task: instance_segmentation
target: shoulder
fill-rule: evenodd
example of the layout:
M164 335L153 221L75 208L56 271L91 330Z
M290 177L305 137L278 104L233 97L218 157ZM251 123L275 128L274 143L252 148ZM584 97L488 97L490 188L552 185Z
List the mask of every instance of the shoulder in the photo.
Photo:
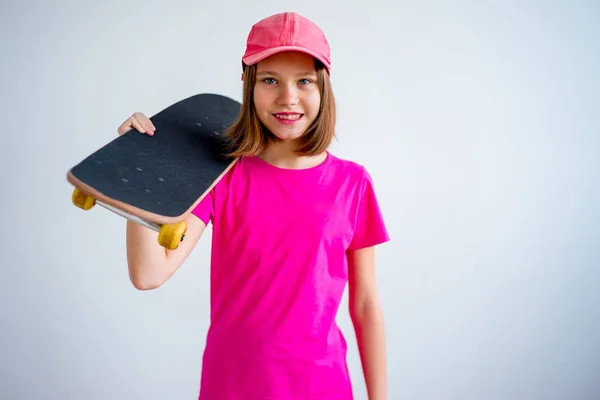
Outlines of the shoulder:
M240 175L244 173L244 163L242 158L238 158L238 159L234 161L233 165L229 167L226 171L222 173L218 180L215 184L212 190L213 194L228 192L231 188L236 182L240 181Z
M335 172L341 176L345 176L346 180L352 181L363 185L372 183L372 176L364 165L358 162L340 157L329 152L330 164L335 170Z

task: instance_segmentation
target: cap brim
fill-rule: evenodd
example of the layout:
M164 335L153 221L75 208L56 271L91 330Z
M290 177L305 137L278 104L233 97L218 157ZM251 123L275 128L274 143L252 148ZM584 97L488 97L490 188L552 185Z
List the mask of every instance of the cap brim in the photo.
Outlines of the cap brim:
M310 50L303 47L291 46L282 46L273 48L254 54L241 58L246 65L252 65L257 63L271 56L282 52L289 51L296 51L310 55L317 59L322 63L323 63L328 72L330 71L330 65L329 61L325 59L320 55Z

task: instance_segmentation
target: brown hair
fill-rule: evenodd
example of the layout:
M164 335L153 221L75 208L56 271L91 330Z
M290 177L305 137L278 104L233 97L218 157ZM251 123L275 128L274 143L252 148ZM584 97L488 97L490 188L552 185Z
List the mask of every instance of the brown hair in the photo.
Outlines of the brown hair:
M256 80L256 65L248 66L244 65L243 100L239 116L232 126L225 133L228 140L227 156L232 157L251 156L258 155L265 147L268 142L278 140L261 122L256 113L253 99ZM298 155L318 155L327 149L335 136L336 112L336 106L329 76L326 69L319 61L315 60L317 71L317 83L319 87L321 100L318 114L314 122L308 128L302 137L298 139L300 145L297 151Z

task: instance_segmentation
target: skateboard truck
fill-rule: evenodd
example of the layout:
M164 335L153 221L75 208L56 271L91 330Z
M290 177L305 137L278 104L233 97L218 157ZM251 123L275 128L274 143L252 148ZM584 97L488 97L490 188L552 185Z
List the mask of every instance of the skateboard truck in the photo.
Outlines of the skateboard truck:
M74 205L86 211L91 209L97 204L110 211L128 220L153 230L159 233L158 237L158 241L160 245L169 250L175 250L184 239L187 227L186 223L183 221L173 224L158 224L147 221L139 217L98 200L90 196L75 188L73 192L72 199Z

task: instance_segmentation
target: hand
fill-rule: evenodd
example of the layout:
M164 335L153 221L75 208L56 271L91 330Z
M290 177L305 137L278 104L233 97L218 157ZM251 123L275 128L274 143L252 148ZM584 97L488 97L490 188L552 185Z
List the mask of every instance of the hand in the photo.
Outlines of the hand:
M145 133L151 137L154 133L156 128L155 128L150 119L140 112L136 112L129 118L119 126L118 131L119 136L135 128L139 133Z

